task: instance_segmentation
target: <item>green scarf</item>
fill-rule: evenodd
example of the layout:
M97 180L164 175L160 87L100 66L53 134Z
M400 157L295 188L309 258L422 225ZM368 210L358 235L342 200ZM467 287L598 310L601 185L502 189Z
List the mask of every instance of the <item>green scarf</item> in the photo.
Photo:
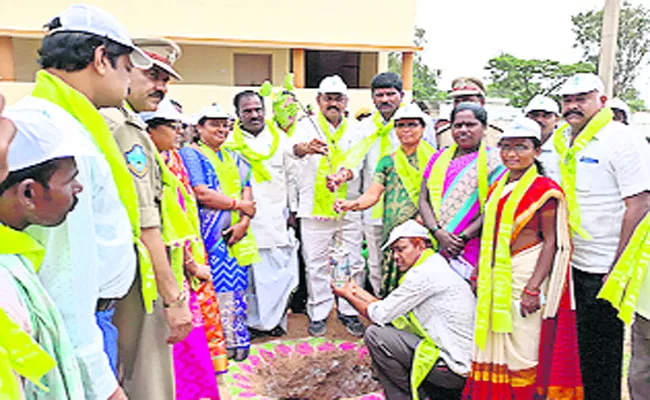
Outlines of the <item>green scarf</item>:
M14 375L14 371L29 380L36 386L44 391L49 393L49 389L40 382L42 377L57 365L56 361L35 342L29 334L13 321L9 317L4 311L0 308L0 383L0 398L7 399L20 399L20 386Z
M188 193L184 185L169 169L158 151L154 150L156 161L161 170L163 189L161 202L162 235L163 241L170 252L170 265L179 286L179 290L183 291L184 273L184 246L189 242L192 248L192 254L202 255L199 227L197 223L192 221L191 215L198 215L198 210L194 197ZM179 203L182 198L183 205Z
M573 231L585 239L589 240L593 237L581 226L581 221L580 210L576 194L577 157L577 153L583 150L602 128L612 121L613 117L613 112L609 107L605 107L596 114L583 129L576 138L571 146L567 145L569 140L565 137L564 132L570 125L564 124L554 133L553 142L560 159L559 163L561 179L561 185L565 193L569 209L569 224Z
M418 389L421 384L434 366L438 359L440 354L440 348L435 344L430 336L415 315L411 310L407 315L403 315L395 319L392 324L395 328L413 333L422 339L418 344L414 353L413 364L411 369L410 380L412 399L417 400L419 399ZM431 255L436 254L430 249L426 249L411 269L413 269L424 263ZM402 284L406 274L399 279L399 284Z
M435 152L434 148L426 142L420 141L417 148L416 153L418 168L413 167L409 162L408 159L401 146L396 150L394 158L395 170L413 203L418 206L419 200L419 196L423 177L423 173L430 159Z
M342 137L346 132L348 124L348 120L344 118L334 133L330 134L330 124L320 111L318 117L319 128L326 137L329 150L329 156L320 156L319 164L316 175L314 186L314 197L312 215L313 217L330 219L335 219L339 216L334 211L333 206L336 199L345 198L347 190L347 184L341 185L335 194L328 190L326 184L328 175L337 171L344 155L339 143Z
M531 166L528 170L515 185L503 208L496 238L496 249L494 244L498 206L511 172L507 171L499 181L486 206L481 239L479 262L479 274L477 284L478 289L475 330L475 342L480 349L484 350L490 325L493 332L507 333L512 332L512 314L511 310L512 284L512 276L511 245L515 214L517 207L521 200L538 176L538 172L536 166Z
M89 99L57 77L43 70L37 72L35 85L31 96L49 101L59 106L80 122L90 134L99 150L104 156L110 167L120 199L126 210L131 224L135 244L138 250L142 289L145 306L149 313L153 310L152 304L157 296L153 267L147 250L140 240L140 220L138 200L134 182L126 164L124 157L113 137L104 119Z
M597 297L609 301L619 312L618 317L627 324L631 324L634 313L643 282L650 263L650 212L644 218L637 226L628 244L615 265Z
M271 148L268 154L264 155L252 150L245 141L243 133L240 126L240 121L236 120L234 130L232 136L232 142L224 143L224 148L241 154L247 161L251 167L255 181L259 183L271 180L271 176L263 162L271 158L278 149L280 138L273 121L264 121L269 130L273 138Z
M359 142L344 154L344 161L342 166L348 169L353 169L357 167L361 164L368 153L378 140L380 144L380 159L392 153L392 147L390 139L390 133L394 126L394 119L391 119L388 123L384 124L383 118L377 110L373 116L373 121L375 125L376 129L375 133L365 138ZM383 193L379 201L372 209L372 219L379 219L383 217L384 201ZM377 166L370 166L374 168Z
M447 148L438 158L432 167L429 179L427 185L429 192L429 199L437 219L439 222L442 204L443 188L447 170L459 146L455 142L451 147ZM480 205L479 213L483 211L486 202L489 185L488 176L488 169L487 152L485 142L482 141L478 150L477 169L477 175L478 197Z
M199 143L199 148L204 155L208 158L214 169L224 195L236 200L241 200L242 184L240 177L239 170L233 157L226 151L220 151L224 161L222 161L214 151L203 143ZM229 251L241 266L246 266L261 262L261 258L257 247L256 240L250 227L249 227L245 236L238 242L232 246L228 246ZM231 212L231 226L239 222L241 218L240 212Z
M0 254L9 254L21 257L21 263L9 263L0 266L9 272L17 284L18 289L29 313L34 332L36 343L2 312L0 316L0 360L0 370L6 373L7 364L14 370L27 378L37 387L49 393L45 398L68 399L83 399L84 393L81 376L72 345L67 334L62 317L55 305L41 284L34 270L34 266L30 264L35 254L42 254L42 248L25 233L16 231L4 225L0 225ZM38 393L36 388L25 387L28 399L30 393ZM4 384L0 384L0 395L5 389ZM42 376L44 384L39 383ZM12 375L11 380L16 380Z

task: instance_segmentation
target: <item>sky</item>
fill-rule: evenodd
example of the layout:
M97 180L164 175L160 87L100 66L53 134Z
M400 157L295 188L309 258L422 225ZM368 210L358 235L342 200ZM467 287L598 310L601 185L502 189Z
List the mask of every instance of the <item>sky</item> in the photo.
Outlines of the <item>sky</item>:
M426 29L426 38L428 42L423 53L423 60L431 67L442 70L442 79L439 85L441 89L449 89L453 78L459 76L475 76L486 79L488 74L484 68L488 60L504 52L521 58L554 59L566 64L580 61L581 51L573 48L575 36L572 31L571 16L583 11L602 8L606 0L546 0L535 2L528 0L472 0L458 1L436 0L416 0L416 26ZM650 66L646 66L635 84L646 104L650 107ZM642 4L650 9L650 0L629 0L633 5Z

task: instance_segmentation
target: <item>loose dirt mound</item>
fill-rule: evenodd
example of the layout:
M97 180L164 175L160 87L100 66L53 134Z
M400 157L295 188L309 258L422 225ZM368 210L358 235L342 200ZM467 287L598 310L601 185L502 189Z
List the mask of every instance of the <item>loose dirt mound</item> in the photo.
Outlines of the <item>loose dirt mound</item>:
M251 385L256 393L266 397L288 400L316 400L352 398L366 394L381 391L381 386L372 377L369 354L362 357L355 351L344 351L340 349L323 352L316 352L309 354L301 354L294 352L290 354L280 354L265 364L259 366L255 375L251 377Z

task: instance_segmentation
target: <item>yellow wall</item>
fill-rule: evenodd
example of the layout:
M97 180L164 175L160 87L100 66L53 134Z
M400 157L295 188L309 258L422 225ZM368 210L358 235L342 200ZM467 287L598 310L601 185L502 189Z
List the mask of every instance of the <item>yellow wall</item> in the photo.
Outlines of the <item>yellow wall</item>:
M208 38L219 38L300 42L363 44L374 45L412 46L415 0L401 0L397 2L390 0L331 0L327 1L305 0L183 0L89 0L85 3L97 4L112 13L126 25L132 36L166 36ZM71 0L1 0L0 5L0 28L37 30L69 5L78 2Z
M284 81L284 77L290 68L290 51L286 49L243 48L231 47L221 47L202 45L181 45L183 54L175 65L178 71L184 78L182 84L208 84L228 86L234 85L234 54L238 53L259 54L272 54L272 61L273 83L279 85Z

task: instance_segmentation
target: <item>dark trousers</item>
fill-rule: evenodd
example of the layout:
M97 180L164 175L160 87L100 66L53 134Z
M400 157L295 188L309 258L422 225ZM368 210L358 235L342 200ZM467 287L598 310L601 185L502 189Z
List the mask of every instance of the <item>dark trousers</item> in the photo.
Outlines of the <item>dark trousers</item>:
M370 325L366 328L364 339L372 359L373 369L384 389L386 400L411 400L410 376L415 350L421 339L409 332L399 330L391 326ZM440 358L418 390L421 399L440 400L455 400L460 399L465 382L465 378L456 374L446 367Z
M624 333L624 326L622 322L617 316L617 312L610 303L596 298L603 284L604 274L593 274L574 269L574 283L577 312L577 323L580 363L585 396L585 400L621 400L621 381Z

